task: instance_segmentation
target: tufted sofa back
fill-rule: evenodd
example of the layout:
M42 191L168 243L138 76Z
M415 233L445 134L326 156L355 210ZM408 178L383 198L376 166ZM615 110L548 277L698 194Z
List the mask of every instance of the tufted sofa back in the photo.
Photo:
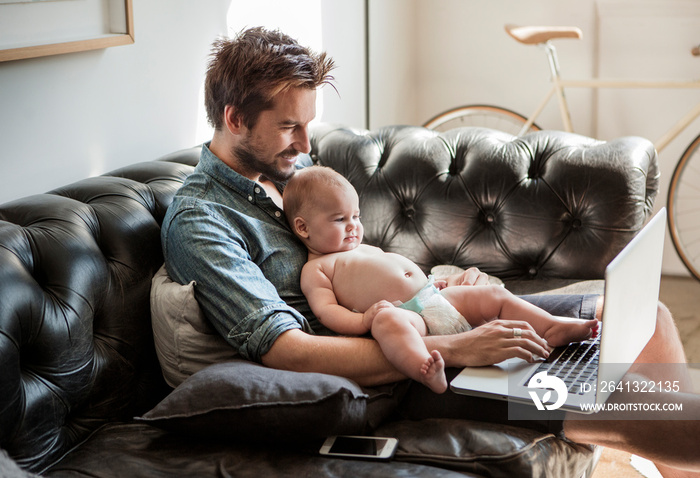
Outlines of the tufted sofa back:
M659 175L654 147L649 141L634 136L606 142L563 132L538 132L519 138L489 129L469 128L440 134L423 128L405 126L389 127L370 132L321 124L312 138L312 154L316 162L333 168L348 177L358 191L366 241L389 251L409 257L426 271L436 264L474 265L501 279L543 279L554 278L601 279L608 263L638 231L651 211L658 187Z
M25 468L40 472L102 424L144 413L167 393L154 350L150 321L149 294L151 278L163 261L160 245L160 224L173 195L198 161L199 147L81 181L53 191L0 205L0 446ZM410 256L426 270L437 264L476 265L503 278L560 276L574 278L601 278L605 263L638 231L650 210L658 181L654 149L648 141L634 137L603 143L579 136L550 132L519 139L490 130L472 129L439 134L421 128L391 127L369 133L321 124L312 131L312 158L345 174L359 191L367 242Z

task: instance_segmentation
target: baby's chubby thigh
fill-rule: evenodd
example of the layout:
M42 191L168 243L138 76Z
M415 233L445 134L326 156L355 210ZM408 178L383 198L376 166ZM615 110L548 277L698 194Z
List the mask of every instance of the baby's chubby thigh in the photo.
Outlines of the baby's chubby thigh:
M462 315L469 323L473 328L498 318L504 303L509 300L516 300L514 296L506 289L498 285L471 285L467 286L453 286L442 289L439 293L448 300Z
M383 308L378 311L372 323L372 334L376 336L377 334L384 335L405 333L407 327L411 327L418 331L421 336L427 336L427 328L424 320L418 313L394 306Z

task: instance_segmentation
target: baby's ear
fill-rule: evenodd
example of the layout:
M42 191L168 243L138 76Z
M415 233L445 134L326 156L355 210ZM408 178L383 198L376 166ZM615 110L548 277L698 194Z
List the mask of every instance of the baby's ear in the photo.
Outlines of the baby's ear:
M296 216L293 221L293 232L302 238L308 238L309 235L307 225L305 221L302 217Z

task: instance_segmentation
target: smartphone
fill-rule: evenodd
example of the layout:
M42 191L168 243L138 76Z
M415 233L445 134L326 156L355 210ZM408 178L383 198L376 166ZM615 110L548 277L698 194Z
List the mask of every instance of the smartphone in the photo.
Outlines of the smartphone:
M354 436L345 435L341 436L332 436L326 439L320 450L320 454L324 455L350 458L388 460L393 457L397 447L398 442L397 438L364 436Z

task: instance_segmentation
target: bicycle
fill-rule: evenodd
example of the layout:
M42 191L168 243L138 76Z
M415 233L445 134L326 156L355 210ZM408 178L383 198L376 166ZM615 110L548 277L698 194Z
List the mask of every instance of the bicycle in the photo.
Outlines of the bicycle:
M543 48L547 56L552 86L530 117L498 106L479 104L462 106L450 109L431 118L423 126L434 130L441 131L464 126L481 126L505 131L518 136L542 129L534 122L556 93L561 119L566 131L573 132L570 112L564 91L568 87L603 88L646 88L659 89L682 88L700 88L700 80L683 81L629 80L586 79L580 80L565 80L561 78L556 50L551 41L565 38L582 39L582 32L577 26L551 27L505 25L506 32L515 40L526 45L536 45ZM700 280L700 133L685 149L674 169L667 198L668 222L673 244L684 265L695 278ZM657 151L661 151L693 122L700 114L700 103L675 123L654 145ZM700 45L690 51L695 56L700 56Z

